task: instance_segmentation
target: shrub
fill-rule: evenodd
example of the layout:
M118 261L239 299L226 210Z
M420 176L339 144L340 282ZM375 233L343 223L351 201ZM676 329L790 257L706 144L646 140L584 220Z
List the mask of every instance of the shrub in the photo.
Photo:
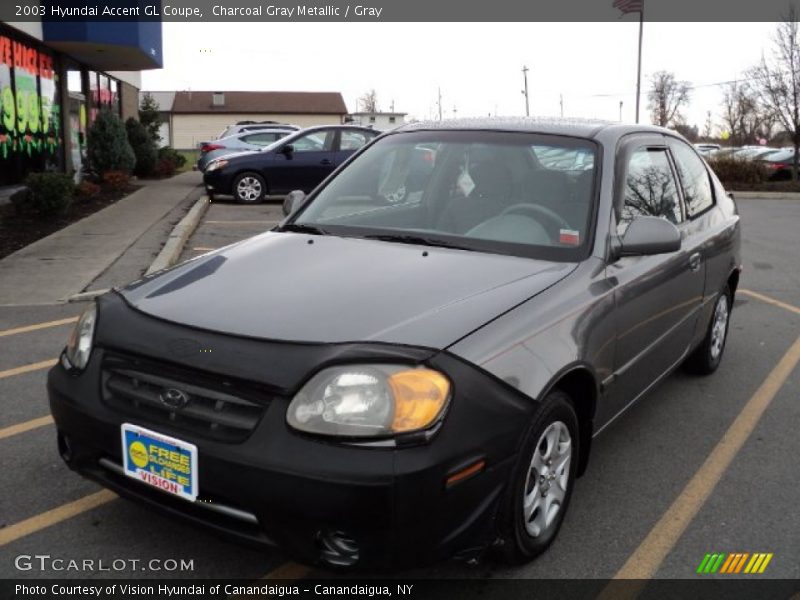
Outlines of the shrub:
M171 158L159 158L157 162L156 161L155 173L157 177L164 178L170 177L175 174L176 169L176 165Z
M95 183L94 183L85 179L76 187L76 195L83 198L88 198L96 195L100 193L101 187Z
M22 188L10 195L9 199L18 214L23 213L26 209L30 208L30 191L26 188Z
M149 176L153 174L157 159L157 151L155 143L142 123L132 117L125 122L128 141L134 153L136 162L134 169L134 173L138 176Z
M75 190L75 186L72 176L62 173L49 172L47 173L32 173L27 176L24 183L28 189L26 202L31 209L43 216L54 216L65 212L71 204Z
M114 113L107 109L101 109L88 131L87 137L88 147L88 162L91 169L97 174L102 176L106 171L122 171L130 173L136 165L136 157L127 137L125 127L119 118Z
M180 168L184 166L186 162L186 157L182 154L176 150L168 146L159 149L158 154L159 158L166 158L171 160L175 165L175 169Z
M707 161L718 177L724 184L735 183L760 183L768 180L769 174L765 166L757 161L751 161L732 158L728 157L724 158L716 158L710 157Z
M106 189L113 191L123 191L127 189L130 181L130 173L123 171L110 170L105 172L102 177L103 185Z

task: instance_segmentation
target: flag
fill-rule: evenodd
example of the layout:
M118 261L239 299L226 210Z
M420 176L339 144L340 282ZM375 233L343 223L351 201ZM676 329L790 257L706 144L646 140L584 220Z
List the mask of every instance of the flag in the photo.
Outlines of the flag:
M642 12L643 10L644 0L614 0L613 7L619 10L624 14L635 12Z

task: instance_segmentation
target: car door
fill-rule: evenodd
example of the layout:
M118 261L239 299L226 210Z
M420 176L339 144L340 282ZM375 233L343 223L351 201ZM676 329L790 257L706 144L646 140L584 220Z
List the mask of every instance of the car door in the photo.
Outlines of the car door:
M616 338L613 381L609 388L609 408L616 414L668 372L683 358L691 343L703 294L705 265L695 246L686 240L686 219L677 175L664 136L635 136L623 143L618 153L617 178L619 183L615 192L615 217L618 235L622 237L630 222L638 216L656 216L670 220L682 231L682 248L675 252L650 256L624 256L608 264L607 274L614 287Z
M335 162L337 166L341 164L359 149L376 136L375 132L351 129L345 129L340 131L337 137Z
M322 181L335 167L334 141L336 136L336 129L317 129L290 139L275 151L267 166L265 176L270 194L285 194L295 190L301 190L308 193ZM291 152L285 152L286 145L291 145Z
M710 173L705 163L687 142L668 136L668 142L682 188L687 218L682 230L685 246L690 249L693 256L699 256L705 266L705 282L702 309L699 313L695 330L695 341L699 340L704 336L717 295L726 284L732 268L731 257L733 238L729 222L721 216L720 212L716 207L715 191Z

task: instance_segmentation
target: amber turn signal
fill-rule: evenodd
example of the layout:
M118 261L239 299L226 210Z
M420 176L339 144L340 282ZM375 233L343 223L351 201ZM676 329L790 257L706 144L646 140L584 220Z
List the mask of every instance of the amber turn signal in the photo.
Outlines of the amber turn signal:
M393 393L395 402L395 410L392 426L393 431L399 433L422 429L432 424L439 417L447 403L450 393L450 383L444 375L436 371L428 369L413 369L401 371L391 374L388 378L388 383Z

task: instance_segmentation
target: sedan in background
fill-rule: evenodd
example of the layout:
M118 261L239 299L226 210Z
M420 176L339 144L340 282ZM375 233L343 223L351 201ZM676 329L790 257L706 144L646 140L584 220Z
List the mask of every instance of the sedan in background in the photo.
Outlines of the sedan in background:
M240 121L235 124L228 127L219 135L217 139L234 135L239 133L260 131L266 129L282 129L290 132L302 129L296 125L267 121L256 122L252 121Z
M697 375L713 373L721 364L741 268L739 215L734 201L691 145L673 131L649 126L518 118L410 124L379 136L306 197L296 191L289 216L273 229L100 296L81 317L47 383L58 448L69 467L125 497L168 514L165 531L178 517L248 542L279 547L296 560L328 567L373 569L431 563L454 555L470 561L490 549L510 565L529 561L549 548L565 519L577 478L587 469L593 439L681 364ZM302 155L341 151L346 140L366 142L370 131L337 126L304 132L275 148L267 167L238 174L268 184L271 174ZM659 427L717 409L711 397L725 392L719 378L700 383L710 402L680 411L661 406ZM634 455L612 465L605 459L606 496L575 498L584 504L614 503L622 492L614 482L614 471L642 467ZM113 537L120 518L109 519L103 533ZM680 461L676 448L666 444L660 451ZM286 174L280 190L298 187Z
M283 196L294 190L311 191L349 157L380 133L372 129L354 126L318 126L299 131L259 151L221 157L209 162L205 169L203 180L210 198L218 194L231 195L240 203L258 203L263 201L267 195Z
M250 151L258 151L291 134L293 130L283 129L265 129L253 131L247 131L213 141L204 143L200 147L200 157L197 163L197 169L202 172L212 160L226 155Z
M771 152L762 156L758 159L760 163L766 167L770 180L775 181L783 181L792 179L792 173L794 157L794 149L784 149Z

